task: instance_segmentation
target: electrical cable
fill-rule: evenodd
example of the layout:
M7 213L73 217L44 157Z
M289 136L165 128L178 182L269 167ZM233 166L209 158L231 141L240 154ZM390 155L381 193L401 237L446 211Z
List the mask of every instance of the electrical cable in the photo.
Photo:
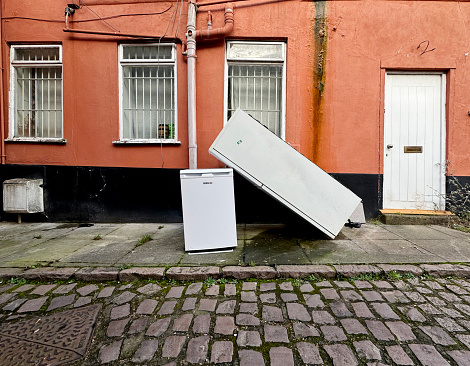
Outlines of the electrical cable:
M177 38L177 36L181 22L182 11L183 7L183 0L181 0L181 5L179 18L177 28L175 32L175 41Z
M159 62L160 60L159 55L160 45L162 40L166 35L173 20L172 32L176 21L176 15L178 8L178 0L175 9L172 14L168 22L168 24L166 29L163 35L158 39L157 50L157 64L156 66L158 71L159 66ZM163 146L163 139L160 139L160 147L162 163L162 168L164 167ZM183 6L183 0L181 1L180 18L181 20L181 10ZM179 23L178 26L179 28Z
M75 0L72 0L73 5L78 6L78 8L82 8L81 7L80 5L75 3Z
M166 13L173 7L172 3L168 8L160 12L142 13L120 14L112 16L103 17L104 20L117 18L122 17L141 16L156 15L160 15ZM24 20L39 21L57 23L64 23L63 19L59 20L51 19L36 18L28 17L13 16L9 17L2 17L1 20L11 20L15 19ZM83 20L70 20L69 23L77 23L92 22L99 21L102 19L85 19Z
M121 32L118 30L110 24L105 20L98 14L93 10L87 6L87 5L83 0L79 0L87 9L93 13L104 22L104 23L117 32Z

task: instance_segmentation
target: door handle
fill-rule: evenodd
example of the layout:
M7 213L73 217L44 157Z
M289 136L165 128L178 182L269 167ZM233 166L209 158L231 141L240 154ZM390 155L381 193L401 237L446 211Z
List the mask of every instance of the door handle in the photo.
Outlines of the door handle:
M387 147L387 149L389 149L393 148L393 144L388 144Z

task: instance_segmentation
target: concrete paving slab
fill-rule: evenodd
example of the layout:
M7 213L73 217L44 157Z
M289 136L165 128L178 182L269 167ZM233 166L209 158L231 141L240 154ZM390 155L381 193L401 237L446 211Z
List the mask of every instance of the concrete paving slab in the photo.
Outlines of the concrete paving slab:
M382 227L387 230L408 240L419 239L448 239L452 237L441 231L437 230L431 226L417 225L383 225Z
M457 238L463 239L469 241L470 241L470 237L469 233L464 232L454 229L450 227L434 225L430 225L430 227L436 230L444 233L452 237Z
M436 239L438 240L419 240L413 239L413 243L415 243L417 247L422 248L432 253L434 256L442 258L442 262L470 262L470 247L469 242L459 239L455 239L451 239L443 240Z
M59 262L66 262L81 263L85 264L89 262L97 262L105 264L113 264L119 261L123 257L134 249L135 245L135 241L119 242L104 242L90 248L87 246L84 248L69 255L64 256Z
M170 245L166 247L153 250L146 251L132 252L122 258L116 262L116 265L152 266L171 266L179 264L185 252L179 251L173 251Z
M354 262L357 263L369 263L373 264L382 263L401 263L405 264L428 263L439 263L444 260L440 257L433 255L420 254L410 255L384 254L379 255L373 254L369 254L364 256L362 262Z
M164 234L169 231L170 232L175 228L182 227L182 224L170 224L148 223L139 224L135 223L130 223L128 224L123 224L116 230L109 234L109 239L113 238L121 240L139 240L145 235L150 235L153 237L157 232L160 234Z
M92 240L98 236L105 238L109 235L111 236L113 232L121 228L124 224L93 224L93 226L89 226L77 227L64 235L66 238L75 239L73 238L80 239L87 239Z
M247 228L251 233L258 232L258 234L245 242L244 261L246 263L253 262L260 265L281 264L311 264L310 260L304 251L299 242L305 238L320 239L324 240L325 236L315 228L310 226L280 225L247 225ZM336 240L345 237L339 234ZM246 236L252 236L247 234Z
M232 253L223 253L188 255L184 250L183 224L95 224L94 226L78 228L77 224L31 223L18 224L14 223L0 223L0 267L21 267L54 261L53 266L86 266L123 265L127 264L149 266L188 265L237 265L242 262L247 263L253 262L260 265L287 264L379 263L432 263L449 261L456 262L470 262L470 233L464 233L445 227L404 225L400 226L365 224L359 229L344 228L335 240L327 240L316 231L283 224L247 224L237 225L238 245ZM150 234L153 240L136 247L139 240L145 234ZM91 240L97 235L101 235L102 240Z
M424 248L417 247L414 243L403 239L397 240L390 240L385 240L353 240L359 247L368 253L376 255L380 259L380 254L385 254L401 256L412 255L431 255L433 254Z
M339 240L329 241L302 241L301 244L312 263L322 264L335 263L410 263L433 262L439 262L443 260L442 257L433 254L421 248L416 248L416 246L405 240L373 240L365 241Z
M191 254L185 253L179 265L215 265L219 266L232 265L238 265L240 260L243 256L244 248L244 240L238 240L237 246L232 251L228 252L224 252L216 253L218 252L199 253Z
M344 227L340 232L348 239L355 240L397 240L402 239L401 237L388 230L381 225L377 225L369 223L361 225L361 228L354 228Z
M270 239L269 237L261 238L258 236L253 239L246 241L244 253L244 260L245 264L254 263L258 265L281 264L310 264L310 261L295 238L287 240L278 240Z
M0 240L9 239L17 239L21 238L26 240L39 237L43 240L59 237L73 231L74 228L76 228L76 223L71 226L68 224L61 224L49 225L47 226L42 223L36 224L30 224L23 229L21 226L24 224L15 224L20 226L18 227L12 227L11 230L3 231L0 235Z
M18 251L21 252L29 249L53 239L59 238L73 230L70 228L60 228L60 225L52 225L46 226L42 223L37 225L37 230L35 229L29 230L34 227L31 224L27 226L27 230L23 231L18 231L18 226L23 225L11 226L12 232L5 232L5 227L9 226L0 224L0 227L4 228L3 236L0 236L0 258L14 253Z
M154 225L153 228L157 230L152 235L153 239L148 242L134 248L125 255L120 258L116 263L123 265L125 264L162 266L178 264L185 253L184 248L184 243L183 228L182 224L164 224L160 225ZM161 226L165 226L160 229L157 228ZM151 225L146 228L151 228Z
M19 239L7 239L5 240L1 240L0 249L0 266L3 266L5 259L17 253L21 253L29 249L39 243L33 240L23 241Z
M321 240L313 241L303 240L299 242L309 261L314 264L341 263L365 263L363 259L368 253L365 251L352 241L350 240L338 239L340 240Z
M18 234L36 231L55 229L62 225L58 223L22 223L20 224L12 222L0 222L0 239L7 237L13 237Z
M286 228L286 224L244 224L242 225L237 225L237 235L238 239L242 239L249 240L266 231L273 230L282 230Z
M47 263L57 261L61 259L90 244L90 240L69 240L62 238L56 238L28 248L23 248L23 250L3 258L1 259L8 263L14 262L18 263L22 261L28 262Z

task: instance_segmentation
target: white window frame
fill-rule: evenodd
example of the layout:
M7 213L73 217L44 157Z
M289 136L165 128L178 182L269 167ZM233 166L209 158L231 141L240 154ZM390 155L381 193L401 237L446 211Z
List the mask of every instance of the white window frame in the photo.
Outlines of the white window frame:
M227 122L228 106L228 70L230 62L239 63L245 63L249 65L263 65L282 64L281 103L280 138L284 140L286 139L286 57L287 47L286 42L278 41L226 41L225 58L224 92L224 126ZM258 58L242 57L234 59L230 59L228 55L229 47L231 44L258 45L278 45L282 46L282 60L275 58Z
M43 142L51 142L64 143L67 141L63 138L64 134L64 107L63 98L64 94L63 89L63 77L62 45L58 44L40 45L22 45L11 45L10 50L10 80L9 103L9 134L6 141ZM15 136L16 124L16 69L22 67L26 68L43 67L49 67L51 66L61 68L62 81L61 84L61 107L62 111L61 116L61 128L62 136L58 138L28 137ZM43 61L21 61L15 60L16 51L20 49L33 49L35 48L39 49L50 48L57 48L59 51L59 60Z
M170 43L126 43L119 45L119 106L120 110L119 115L119 141L113 141L114 144L182 144L178 139L178 126L177 77L176 44ZM174 134L173 139L163 139L159 138L151 139L127 138L123 138L124 118L124 114L123 95L124 91L123 86L123 68L131 65L144 66L167 66L172 65L174 69L173 100L174 100ZM138 46L171 47L171 59L156 59L152 60L146 59L124 59L124 48L127 47Z

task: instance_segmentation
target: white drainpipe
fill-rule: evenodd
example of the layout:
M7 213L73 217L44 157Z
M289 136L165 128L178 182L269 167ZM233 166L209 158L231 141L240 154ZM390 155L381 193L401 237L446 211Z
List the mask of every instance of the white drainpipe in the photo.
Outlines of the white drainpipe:
M196 4L191 1L190 0L188 8L187 33L186 32L187 50L187 66L188 88L188 134L189 156L189 169L197 169L197 146L196 123L196 76L195 72L196 60Z
M209 13L208 30L196 30L196 4L190 0L188 7L188 14L186 38L187 44L187 49L186 53L187 57L188 89L188 134L189 156L189 169L197 169L197 146L196 123L196 76L195 72L196 66L196 38L201 39L207 39L223 37L228 34L233 30L234 23L233 6L230 2L226 4L224 18L224 26L216 29L212 29L211 22L211 17Z

